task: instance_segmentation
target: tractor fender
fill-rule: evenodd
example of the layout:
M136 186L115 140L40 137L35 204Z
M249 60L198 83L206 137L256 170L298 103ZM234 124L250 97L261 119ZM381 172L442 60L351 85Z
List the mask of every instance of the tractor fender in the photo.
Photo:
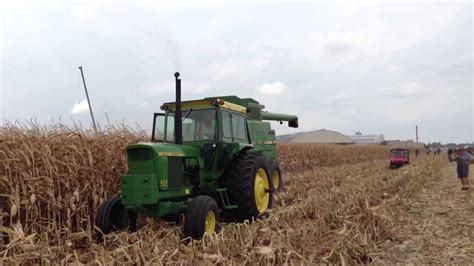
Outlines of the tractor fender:
M254 148L253 145L254 144L239 144L239 148L238 155L245 153L248 151L252 150Z

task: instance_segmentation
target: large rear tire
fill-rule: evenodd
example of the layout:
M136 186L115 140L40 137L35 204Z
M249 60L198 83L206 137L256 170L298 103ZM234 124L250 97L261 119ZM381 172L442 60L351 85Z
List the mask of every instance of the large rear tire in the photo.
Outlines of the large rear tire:
M198 196L193 198L188 205L186 212L184 228L184 232L186 237L190 237L194 239L201 239L204 234L211 234L217 231L218 227L219 215L219 210L216 201L212 198L208 196Z
M282 192L283 190L283 183L282 174L279 162L277 161L275 161L271 163L270 168L270 173L272 181L274 192Z
M266 212L273 204L273 196L272 181L269 174L268 166L264 157L249 153L245 153L238 156L234 161L227 173L228 183L228 193L231 204L235 204L239 206L235 213L235 218L240 221L250 220L251 221L258 218Z
M102 203L98 210L96 218L96 226L100 231L97 232L100 239L103 234L108 234L114 231L120 231L125 230L136 231L137 227L137 214L129 212L125 209L125 206L121 204L121 197L116 197L105 201L107 202Z

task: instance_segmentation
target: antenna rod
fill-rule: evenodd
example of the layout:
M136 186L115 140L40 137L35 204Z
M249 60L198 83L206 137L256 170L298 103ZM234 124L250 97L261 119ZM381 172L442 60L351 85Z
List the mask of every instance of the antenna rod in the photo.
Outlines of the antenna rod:
M88 104L91 117L93 124L94 130L97 131L97 129L93 113L90 101L86 84L83 72L82 66L79 66L79 67L81 74L85 91Z

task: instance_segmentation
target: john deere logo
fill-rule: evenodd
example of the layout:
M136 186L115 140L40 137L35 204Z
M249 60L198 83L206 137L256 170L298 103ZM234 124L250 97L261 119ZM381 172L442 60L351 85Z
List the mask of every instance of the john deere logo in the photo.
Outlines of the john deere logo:
M161 180L160 183L160 187L165 188L169 187L168 186L168 181L166 178L165 180Z

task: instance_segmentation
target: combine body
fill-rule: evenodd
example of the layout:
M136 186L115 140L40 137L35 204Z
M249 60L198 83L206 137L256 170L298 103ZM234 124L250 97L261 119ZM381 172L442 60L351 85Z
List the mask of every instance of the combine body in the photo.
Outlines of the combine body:
M407 164L409 164L409 150L407 149L397 148L399 149L393 149L389 152L391 152L390 163L390 168L395 169L395 168L399 168Z
M166 217L185 213L185 235L195 238L200 238L204 232L212 233L221 214L239 221L255 219L272 207L272 194L282 189L283 184L280 167L276 157L276 136L267 120L286 121L290 127L298 127L298 120L296 116L263 111L264 106L254 99L231 96L212 97L196 100L181 102L181 90L179 74L176 74L176 101L165 103L161 106L162 113L154 113L153 128L151 142L135 144L127 147L127 152L129 172L121 177L121 197L114 204L110 203L113 199L103 204L99 210L96 223L103 233L123 228L127 225L134 230L137 213L153 217ZM113 214L114 208L121 211L118 223L105 215L109 208Z

